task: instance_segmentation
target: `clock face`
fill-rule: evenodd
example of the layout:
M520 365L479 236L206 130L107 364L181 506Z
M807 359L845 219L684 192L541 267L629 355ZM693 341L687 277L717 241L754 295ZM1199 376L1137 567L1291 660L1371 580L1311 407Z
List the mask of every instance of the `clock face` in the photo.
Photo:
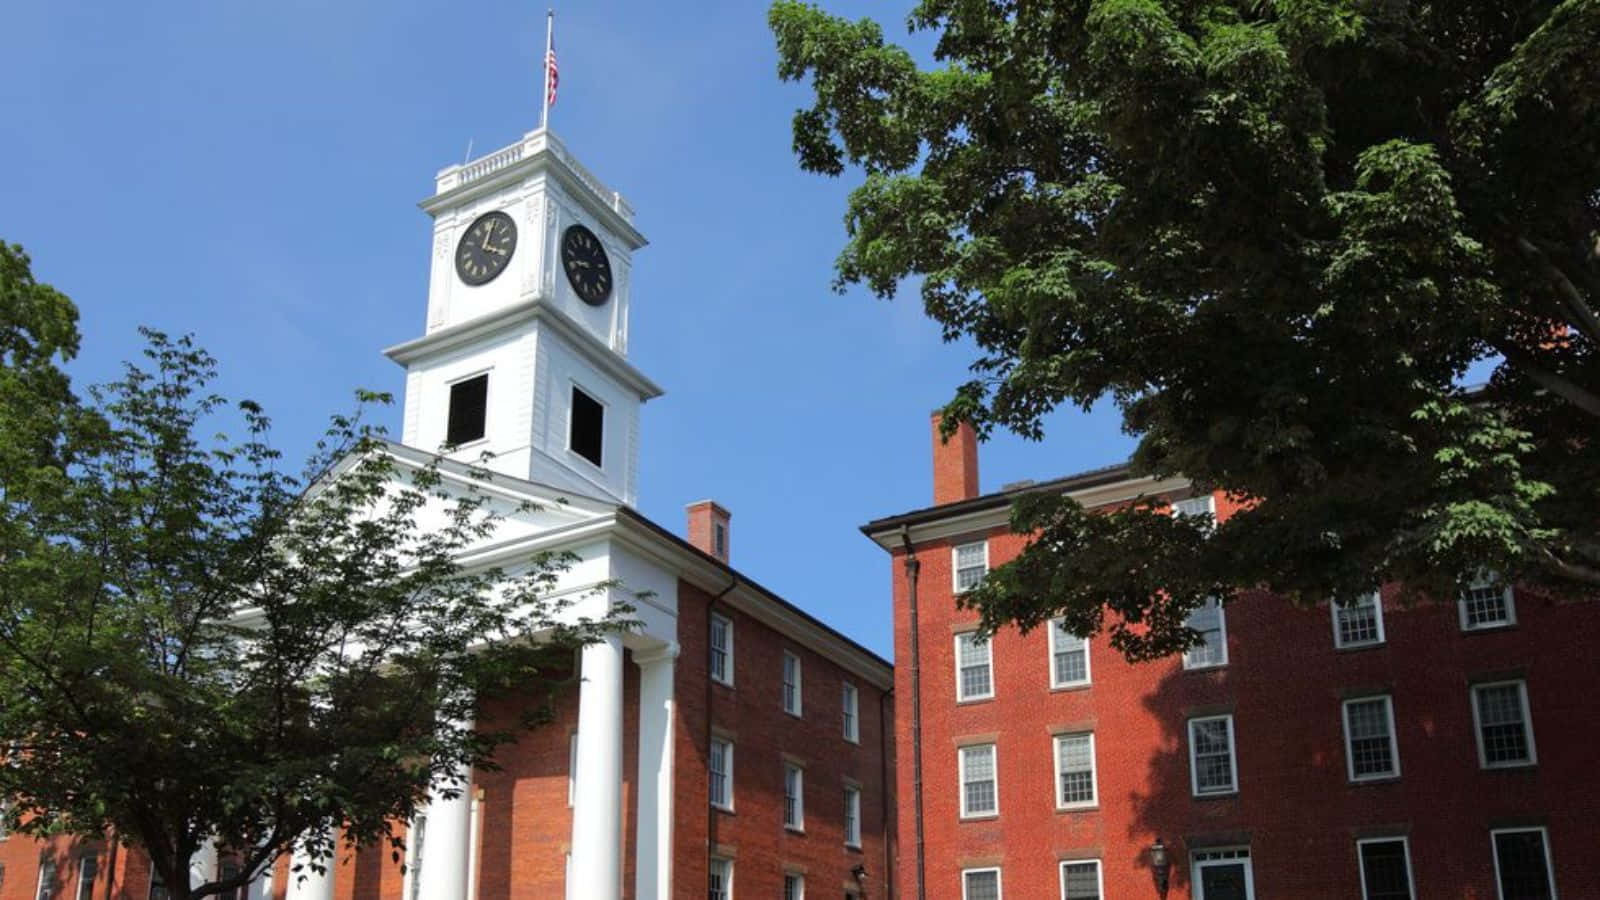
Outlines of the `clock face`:
M505 269L515 249L517 236L516 227L511 217L503 212L495 211L481 216L469 226L460 241L456 255L456 269L461 280L468 285L482 285L492 280Z
M609 261L601 242L592 231L582 225L572 225L565 230L561 243L561 262L569 282L580 298L590 305L598 306L606 302L612 289L612 275Z

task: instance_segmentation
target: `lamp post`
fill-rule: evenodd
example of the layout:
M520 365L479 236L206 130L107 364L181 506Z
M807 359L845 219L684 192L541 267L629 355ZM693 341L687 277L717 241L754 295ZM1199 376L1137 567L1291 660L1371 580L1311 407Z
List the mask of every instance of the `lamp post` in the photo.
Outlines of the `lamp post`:
M1150 866L1155 887L1160 900L1166 900L1169 888L1169 881L1171 864L1166 847L1159 836L1149 848Z

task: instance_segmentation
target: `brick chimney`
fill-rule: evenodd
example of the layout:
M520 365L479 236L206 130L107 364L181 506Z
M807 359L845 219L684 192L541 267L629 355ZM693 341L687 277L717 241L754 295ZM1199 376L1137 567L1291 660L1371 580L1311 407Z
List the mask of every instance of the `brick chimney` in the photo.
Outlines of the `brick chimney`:
M946 442L941 439L940 430L942 415L940 411L935 411L931 418L933 445L933 474L934 504L940 505L979 496L977 445L976 433L969 423L963 422Z
M731 513L710 499L687 504L687 539L690 544L724 563L729 562L730 528Z

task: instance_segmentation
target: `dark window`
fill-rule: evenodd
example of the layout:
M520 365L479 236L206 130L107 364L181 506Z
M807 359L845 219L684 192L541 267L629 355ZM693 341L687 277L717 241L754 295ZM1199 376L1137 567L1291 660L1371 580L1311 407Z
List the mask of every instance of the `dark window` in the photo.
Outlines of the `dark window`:
M486 408L488 375L486 374L451 384L446 441L449 445L458 446L484 438L486 431Z
M1361 867L1366 899L1371 900L1411 900L1410 880L1405 843L1401 839L1367 841L1360 844Z
M714 541L713 539L714 554L720 557L726 555L726 535L724 526L720 523L715 523L713 527Z
M1511 900L1548 900L1553 897L1544 841L1544 832L1538 829L1496 832L1494 841L1501 897Z
M572 390L572 405L569 446L574 452L598 466L602 466L602 454L604 406L575 386Z

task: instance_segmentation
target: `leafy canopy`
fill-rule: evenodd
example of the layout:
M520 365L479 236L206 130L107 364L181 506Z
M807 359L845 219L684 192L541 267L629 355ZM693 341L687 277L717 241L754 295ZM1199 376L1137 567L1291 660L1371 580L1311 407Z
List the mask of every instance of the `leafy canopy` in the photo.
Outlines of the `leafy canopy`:
M1415 595L1450 595L1459 579L1486 568L1560 594L1590 594L1600 582L1600 537L1596 523L1600 251L1600 1L1408 0L924 0L910 12L909 28L935 34L934 65L925 69L870 21L849 22L793 0L779 0L770 9L782 79L810 81L816 101L794 116L794 149L804 170L858 178L845 219L848 240L836 264L839 288L858 282L886 298L911 276L947 340L968 339L977 349L973 374L944 409L947 417L1040 439L1043 414L1112 398L1139 444L1131 462L1137 474L1188 476L1200 490L1221 489L1247 506L1205 538L1203 523L1170 519L1153 501L1094 516L1062 497L1030 496L1015 506L1013 526L1036 539L971 598L987 625L1033 626L1059 613L1082 635L1105 628L1130 657L1166 654L1194 639L1182 620L1206 595L1263 587L1303 602L1352 596L1393 580ZM1471 392L1460 385L1474 363L1493 367L1488 385Z
M398 830L426 801L430 785L459 793L463 767L493 767L493 752L517 733L470 728L474 701L512 692L527 701L526 726L547 715L553 692L570 681L576 648L625 623L622 610L592 622L545 598L569 560L542 553L509 570L461 567L460 551L485 541L516 506L494 494L486 471L441 462L407 463L360 414L336 417L300 476L284 473L264 411L249 401L233 404L209 390L216 362L189 340L147 331L145 359L80 401L59 368L77 348L76 312L68 298L33 280L21 249L0 244L0 738L8 749L0 780L8 827L30 835L107 836L144 848L175 898L217 895L241 886L298 843L330 865L336 824L346 847L402 842ZM240 856L241 875L188 889L188 860L208 842ZM242 438L211 434L236 417ZM362 410L388 398L363 393Z

